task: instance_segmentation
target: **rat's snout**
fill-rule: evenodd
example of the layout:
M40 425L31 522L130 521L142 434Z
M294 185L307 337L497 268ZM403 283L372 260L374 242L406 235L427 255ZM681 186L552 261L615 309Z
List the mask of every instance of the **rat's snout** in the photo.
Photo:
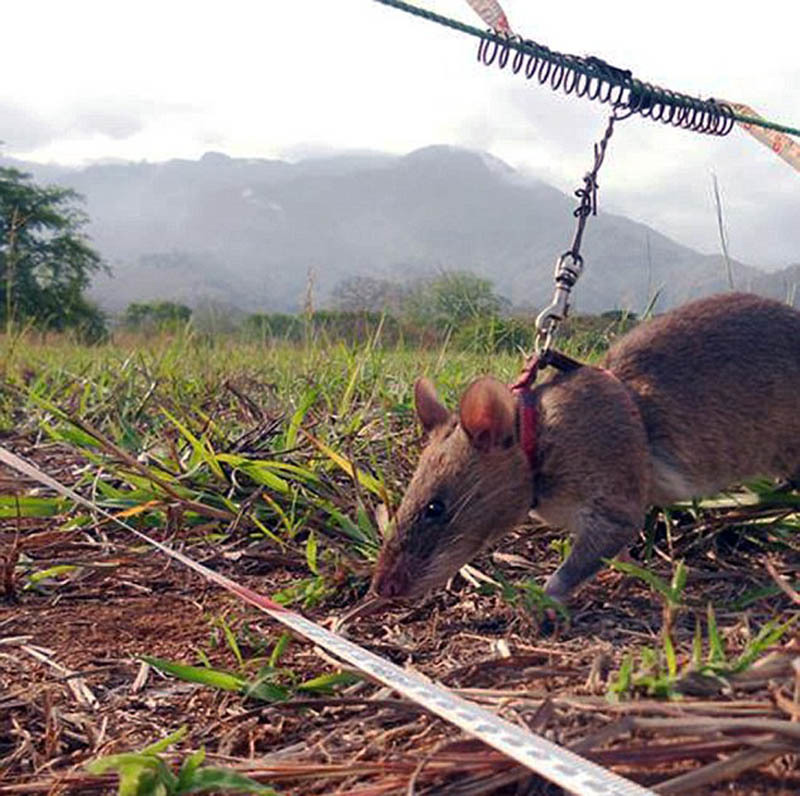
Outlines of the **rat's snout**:
M408 592L409 579L407 573L396 573L393 578L387 578L384 583L382 591L378 591L380 596L390 599L401 597Z
M376 573L373 582L373 591L380 597L387 599L395 599L403 597L408 594L410 583L410 574L406 568L397 565L391 568L379 569Z

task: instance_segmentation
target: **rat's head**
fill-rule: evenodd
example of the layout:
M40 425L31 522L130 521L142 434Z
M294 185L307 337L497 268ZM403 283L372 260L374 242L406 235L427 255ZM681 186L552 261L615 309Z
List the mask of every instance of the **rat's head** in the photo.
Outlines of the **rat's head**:
M382 547L372 585L373 591L383 598L406 599L417 597L444 583L483 548L504 534L523 519L530 504L532 487L530 464L519 444L516 399L507 387L496 379L482 378L472 383L462 397L458 413L451 413L439 402L429 381L422 379L415 384L415 409L430 438Z

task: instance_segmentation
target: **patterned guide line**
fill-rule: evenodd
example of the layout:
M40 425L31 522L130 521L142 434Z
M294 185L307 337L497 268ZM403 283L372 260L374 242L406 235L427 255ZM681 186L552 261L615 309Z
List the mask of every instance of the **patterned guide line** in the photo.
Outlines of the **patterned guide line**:
M156 548L268 614L281 623L442 718L481 740L547 779L580 796L654 796L653 792L606 769L601 766L522 728L412 672L406 671L388 661L216 572L147 535L65 486L21 458L0 446L0 461L77 503L111 520Z

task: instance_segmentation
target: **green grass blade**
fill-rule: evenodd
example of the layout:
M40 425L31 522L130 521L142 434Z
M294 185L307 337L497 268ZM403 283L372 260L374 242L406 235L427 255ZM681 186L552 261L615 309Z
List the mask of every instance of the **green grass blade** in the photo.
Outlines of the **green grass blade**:
M244 666L244 660L236 638L228 623L223 618L219 618L219 623L222 628L227 643L234 655L240 668Z
M247 685L247 681L241 677L224 671L186 665L148 656L141 656L141 659L148 663L158 670L176 677L182 680L227 691L243 692Z
M382 483L371 475L354 466L351 462L324 443L313 436L309 433L304 431L304 435L315 445L333 462L343 471L348 474L351 478L356 478L362 486L383 500L386 498L386 491Z
M317 399L319 392L318 388L313 388L306 391L302 397L296 410L291 417L289 425L287 429L284 444L285 449L293 449L297 443L297 435L301 425L308 411Z
M725 661L725 652L723 642L717 626L713 604L709 602L707 608L707 622L709 645L708 657L707 659L709 664L717 664Z
M316 692L329 695L334 693L336 687L343 685L351 685L362 680L359 676L349 672L339 672L335 673L319 676L306 681L297 686L297 691L308 692Z
M42 518L56 516L65 512L69 504L62 498L18 496L0 496L0 519L12 519L18 517Z
M180 728L159 741L147 746L141 750L141 754L147 754L156 755L165 751L171 746L177 743L187 735L188 731L187 725L182 725Z
M182 423L167 410L162 408L162 412L175 426L190 445L195 455L194 460L198 460L206 463L219 480L225 482L227 480L223 471L220 466L216 456L211 448L207 440L198 438L190 431L186 425Z
M290 639L290 634L287 632L283 632L274 647L269 659L269 667L275 669L280 658L288 646Z
M672 640L668 634L664 634L663 639L663 645L667 666L667 671L670 679L674 679L677 675L677 661L674 646Z
M317 547L316 538L313 531L309 533L309 534L305 547L306 557L306 561L309 568L314 575L319 575L317 564Z
M234 771L211 767L205 767L194 772L187 789L180 792L185 794L198 793L244 793L256 796L278 796L276 791Z
M615 559L606 561L608 566L624 574L635 577L648 585L661 596L667 598L670 594L670 588L664 580L648 570L630 562L619 561Z

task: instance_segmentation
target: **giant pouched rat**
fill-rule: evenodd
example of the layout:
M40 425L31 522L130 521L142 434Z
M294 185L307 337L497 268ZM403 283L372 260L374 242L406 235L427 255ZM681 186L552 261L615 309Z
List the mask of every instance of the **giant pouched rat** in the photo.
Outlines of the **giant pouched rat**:
M752 295L732 293L699 300L639 325L610 348L602 368L588 366L562 373L536 386L530 399L535 409L536 452L528 456L520 444L521 422L517 396L504 384L492 378L477 379L462 395L458 413L451 413L439 402L429 381L422 379L415 384L416 411L430 438L383 544L372 585L373 593L388 599L414 598L443 583L479 552L523 520L531 509L544 523L571 531L575 541L567 559L544 585L547 595L561 601L634 538L643 524L647 507L710 494L736 482L760 475L789 476L796 484L800 478L800 313L781 303Z

